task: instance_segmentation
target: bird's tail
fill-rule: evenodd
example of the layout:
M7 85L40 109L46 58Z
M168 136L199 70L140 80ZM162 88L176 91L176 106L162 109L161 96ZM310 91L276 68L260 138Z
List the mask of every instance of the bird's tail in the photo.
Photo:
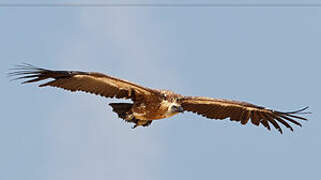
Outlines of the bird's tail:
M112 107L114 112L118 114L119 118L121 118L125 120L129 119L128 118L128 115L132 114L131 113L131 109L133 105L134 104L126 103L110 103L109 105Z
M113 108L113 111L117 113L119 117L120 118L124 119L127 122L131 123L135 123L136 124L132 127L133 129L139 126L141 126L145 127L149 126L152 122L151 120L144 120L136 119L133 114L131 109L133 105L134 104L126 103L112 103L108 104Z

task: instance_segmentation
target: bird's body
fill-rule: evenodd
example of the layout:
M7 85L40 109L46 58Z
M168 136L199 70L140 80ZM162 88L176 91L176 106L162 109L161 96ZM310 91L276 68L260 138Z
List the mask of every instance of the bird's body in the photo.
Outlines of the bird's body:
M54 79L38 86L40 87L51 86L65 89L71 91L82 91L111 98L118 98L131 99L133 103L110 103L110 105L117 114L121 118L128 122L135 123L134 128L138 126L149 126L152 121L171 117L181 112L188 111L198 114L211 119L224 119L229 118L233 121L238 121L244 125L250 120L255 125L261 124L265 127L270 130L270 125L274 126L282 134L282 130L278 124L279 122L293 131L293 128L287 123L290 122L300 126L302 125L295 119L306 120L304 117L294 115L299 113L304 114L307 107L297 111L291 112L284 112L276 111L252 104L244 102L210 98L206 97L193 97L180 95L168 90L160 90L143 87L128 81L99 73L84 72L76 71L56 71L39 68L25 64L16 67L14 72L9 75L20 76L15 79L28 79L22 83L28 83L35 82L47 79Z
M150 125L153 120L158 120L171 117L183 111L178 109L173 111L173 107L180 107L180 104L176 103L178 99L184 97L167 90L153 90L156 95L155 97L146 97L139 100L141 101L136 101L132 104L124 103L112 103L110 104L115 112L118 113L119 117L129 122L134 122L138 125ZM125 115L124 115L122 110L126 110ZM121 111L121 113L117 112ZM133 126L136 127L138 126Z

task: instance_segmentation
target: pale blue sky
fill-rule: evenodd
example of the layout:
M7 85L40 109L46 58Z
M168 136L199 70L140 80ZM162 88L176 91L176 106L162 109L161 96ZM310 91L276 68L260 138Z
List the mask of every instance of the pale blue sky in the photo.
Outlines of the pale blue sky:
M321 151L320 86L321 48L321 8L0 8L0 48L1 92L0 159L0 180L24 180L115 179L121 180L134 179L147 180L180 179L190 180L197 179L289 179L293 180L310 179L320 179ZM243 126L236 122L211 120L189 113L153 123L151 127L132 130L130 125L117 118L108 105L113 100L82 93L72 93L52 88L38 88L35 84L22 86L17 82L10 82L5 74L11 66L22 62L27 62L41 67L68 70L98 71L135 82L149 87L169 89L185 95L218 97L245 101L284 111L294 110L308 105L313 114L308 116L309 122L303 122L303 128L296 127L293 133L284 128L283 136L274 130L270 132L263 128L252 125Z

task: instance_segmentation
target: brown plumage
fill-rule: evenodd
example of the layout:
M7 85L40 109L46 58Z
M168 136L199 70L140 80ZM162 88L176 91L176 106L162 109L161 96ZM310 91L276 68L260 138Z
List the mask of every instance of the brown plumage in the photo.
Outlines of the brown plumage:
M184 111L189 111L211 119L224 119L228 118L232 121L237 121L244 125L250 122L255 125L259 126L261 124L269 130L271 129L271 125L281 133L283 132L279 124L281 124L293 131L291 123L301 126L298 120L308 120L295 114L306 114L309 112L304 112L308 107L292 112L286 112L276 111L259 106L244 102L210 98L206 97L193 97L180 95L167 90L159 90L143 87L128 81L119 79L114 77L99 73L91 72L69 71L56 71L40 68L28 64L24 64L13 68L14 72L8 74L11 76L17 76L17 79L27 79L22 83L30 83L48 79L52 79L38 86L41 87L50 86L60 88L74 92L81 91L98 95L110 98L118 98L131 99L134 103L111 103L110 105L120 118L135 124L134 128L138 126L146 126L151 125L151 121L170 117Z

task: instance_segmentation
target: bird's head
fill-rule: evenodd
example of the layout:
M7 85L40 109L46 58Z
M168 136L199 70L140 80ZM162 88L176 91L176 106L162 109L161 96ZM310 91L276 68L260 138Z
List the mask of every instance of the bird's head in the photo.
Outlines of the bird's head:
M183 107L177 104L174 104L170 106L170 111L173 113L179 113L184 112L184 111Z
M169 105L168 108L167 113L166 111L165 115L167 118L175 115L179 113L184 112L184 109L182 108L183 107L175 103L173 103Z

